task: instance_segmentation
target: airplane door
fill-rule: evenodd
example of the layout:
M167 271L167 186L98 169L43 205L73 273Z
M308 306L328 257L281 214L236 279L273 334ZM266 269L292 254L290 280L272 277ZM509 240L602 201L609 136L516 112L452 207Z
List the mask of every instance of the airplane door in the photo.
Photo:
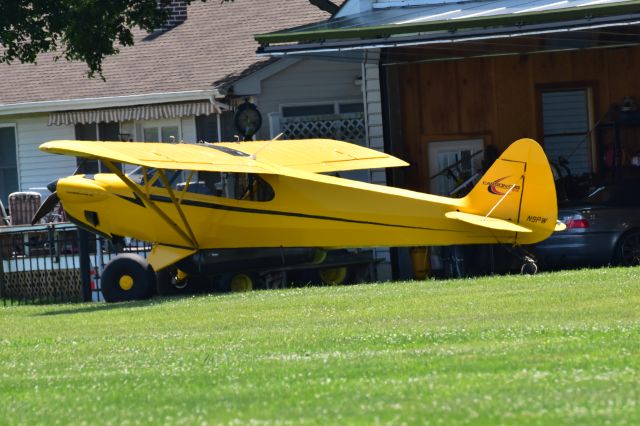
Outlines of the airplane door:
M483 157L482 153L484 146L483 139L470 139L468 140L459 140L435 142L428 143L429 176L433 177L430 181L430 193L441 195L448 195L463 182L481 170ZM452 169L452 173L443 173L436 177L432 176L459 162L456 167ZM463 194L453 194L450 196L459 196Z

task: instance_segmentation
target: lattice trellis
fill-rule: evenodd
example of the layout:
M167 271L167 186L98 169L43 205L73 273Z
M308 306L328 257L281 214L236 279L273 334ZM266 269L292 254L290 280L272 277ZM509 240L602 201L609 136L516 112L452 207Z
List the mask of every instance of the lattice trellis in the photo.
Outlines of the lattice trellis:
M44 300L49 301L54 301L58 300L65 301L82 301L82 292L80 274L79 269L61 269L59 270L37 270L5 273L5 287L4 292L7 297L18 300L24 299L32 301Z
M364 117L362 114L348 114L350 115L307 117L283 118L281 121L281 130L285 139L327 138L341 140L360 144L364 143L366 135Z

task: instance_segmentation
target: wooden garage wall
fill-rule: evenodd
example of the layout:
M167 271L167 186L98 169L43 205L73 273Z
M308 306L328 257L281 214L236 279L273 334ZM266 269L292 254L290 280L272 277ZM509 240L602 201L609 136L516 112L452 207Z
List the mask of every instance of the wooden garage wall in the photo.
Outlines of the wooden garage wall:
M522 137L540 138L541 129L538 90L545 87L572 87L589 86L593 87L593 120L597 121L608 109L612 103L620 103L624 96L640 96L640 47L624 48L589 50L541 54L407 64L398 66L403 134L406 160L413 164L407 171L406 181L411 189L428 190L428 142L483 137L501 151L513 141ZM416 49L409 53L419 61L420 51Z

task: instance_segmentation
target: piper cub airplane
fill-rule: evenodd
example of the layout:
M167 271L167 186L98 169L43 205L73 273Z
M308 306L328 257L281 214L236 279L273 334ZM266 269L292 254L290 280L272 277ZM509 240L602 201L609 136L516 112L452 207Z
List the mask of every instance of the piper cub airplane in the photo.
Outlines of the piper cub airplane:
M132 254L117 255L106 267L102 277L102 290L107 302L148 298L155 289L156 271L172 270L171 282L179 287L190 276L217 273L233 264L249 269L258 269L274 259L284 262L320 262L326 249L357 247L445 245L499 243L518 245L535 243L548 237L556 229L557 208L554 182L549 164L541 147L532 139L521 139L510 145L465 198L450 198L340 178L329 174L339 171L404 166L408 163L390 155L349 143L324 139L221 143L179 144L60 140L43 143L39 148L46 152L100 160L113 173L76 175L60 179L52 185L53 192L33 219L37 222L60 201L70 220L95 233L112 238L126 236L153 243L147 260ZM129 173L122 173L119 163L139 166Z

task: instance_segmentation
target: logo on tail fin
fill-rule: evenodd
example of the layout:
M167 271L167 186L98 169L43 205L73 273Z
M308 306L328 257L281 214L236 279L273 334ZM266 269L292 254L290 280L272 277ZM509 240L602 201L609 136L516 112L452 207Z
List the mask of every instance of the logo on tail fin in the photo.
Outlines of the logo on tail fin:
M511 189L511 192L517 192L520 190L520 186L511 184L502 183L503 180L508 178L511 176L506 176L492 181L483 181L483 185L486 185L489 193L496 195L503 195ZM513 189L510 188L513 186Z

